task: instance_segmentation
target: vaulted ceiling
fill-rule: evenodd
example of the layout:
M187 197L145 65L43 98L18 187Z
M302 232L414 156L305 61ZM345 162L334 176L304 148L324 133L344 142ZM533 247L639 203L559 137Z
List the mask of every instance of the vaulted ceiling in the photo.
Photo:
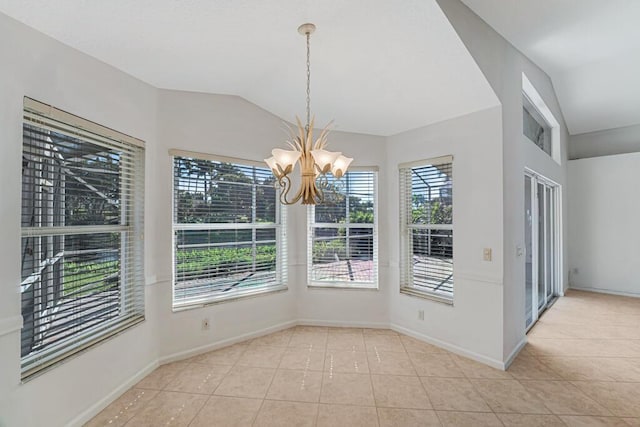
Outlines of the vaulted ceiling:
M575 134L632 125L640 123L640 0L462 0L466 5L539 66L551 77L570 133Z
M318 28L311 40L312 86L312 108L320 125L335 119L335 129L381 135L389 135L497 105L498 101L482 74L434 0L404 0L400 3L386 0L263 0L135 0L86 1L68 0L0 0L0 11L64 43L160 88L238 95L287 120L304 115L305 89L305 40L297 31L298 25L311 20Z

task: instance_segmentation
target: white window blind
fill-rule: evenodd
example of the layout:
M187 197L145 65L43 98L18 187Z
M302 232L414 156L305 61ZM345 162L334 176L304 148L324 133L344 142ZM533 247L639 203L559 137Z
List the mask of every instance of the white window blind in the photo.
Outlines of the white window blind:
M103 340L144 319L143 227L144 211L144 143L26 97L23 128L21 243L21 292L23 324L21 335L21 353L22 379L27 378L84 349Z
M378 283L377 218L377 170L354 168L338 181L331 175L327 176L329 187L334 188L335 192L325 191L325 201L321 204L308 207L308 283L312 286L331 286L376 288Z
M213 160L211 156L172 151L174 173L174 206L173 210L174 264L173 307L177 309L201 305L217 301L266 292L286 289L285 210L278 201L272 173L267 167L247 161L230 159Z
M453 158L449 156L400 166L400 199L401 243L400 248L401 292L430 297L448 302L452 301L453 295Z

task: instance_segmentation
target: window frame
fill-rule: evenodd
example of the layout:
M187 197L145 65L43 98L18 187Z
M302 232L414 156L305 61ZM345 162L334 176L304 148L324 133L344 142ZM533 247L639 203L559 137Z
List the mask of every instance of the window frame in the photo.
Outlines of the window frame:
M23 140L22 215L24 215L25 199L31 193L35 203L43 198L43 194L52 192L43 188L43 184L31 184L24 178L25 158L31 158L35 155L46 156L46 152L56 152L57 147L44 149L43 154L31 154L33 139L25 139L26 126L46 132L54 132L104 150L109 153L120 151L118 175L120 188L119 201L120 206L117 224L109 223L90 225L65 225L66 211L62 215L64 224L55 224L50 220L43 226L41 221L36 221L37 225L29 226L21 225L22 239L37 238L38 242L33 244L35 249L43 246L42 238L63 241L70 235L93 236L118 233L119 237L119 263L117 272L119 296L115 305L117 316L99 319L99 323L72 332L38 351L21 356L21 381L25 382L44 373L70 358L94 346L115 336L145 320L144 281L144 228L145 142L30 98L24 96L23 109ZM58 275L44 279L44 269L65 259L67 250L63 242L62 247L62 255L58 254L40 262L40 272L34 272L20 282L21 296L30 286L37 292L34 287L37 282L60 280L60 285L46 285L47 292L62 292L57 300L53 300L53 306L47 305L44 311L37 313L34 300L33 314L46 321L41 323L31 319L30 326L25 320L21 332L21 340L27 326L34 335L44 333L37 328L52 326L58 319L49 316L57 313L58 304L77 302L91 307L84 308L89 314L96 304L89 301L82 301L85 285L72 285L80 287L81 291L74 290L75 299L68 296L65 281L67 277L85 273L80 272L65 274L64 263L60 266ZM58 150L60 164L57 178L50 174L50 186L74 177L76 181L102 197L107 197L71 171L78 166L68 166ZM58 196L61 210L67 201L65 191L59 191ZM63 321L68 323L68 313L72 308L61 307ZM88 290L94 290L101 287L94 282ZM34 187L25 196L25 185ZM73 252L88 252L72 250L69 256L75 260ZM48 216L54 217L55 213L51 212Z
M263 169L268 169L263 162L237 158L177 149L170 149L172 183L171 187L172 201L172 281L172 311L176 312L263 295L281 292L288 290L287 281L288 277L287 258L287 209L280 203L276 190L274 198L276 211L276 223L260 223L256 222L242 223L176 223L176 199L175 162L177 158L188 158ZM209 295L183 302L176 301L177 267L176 252L177 248L176 237L176 232L181 231L204 230L238 230L241 229L255 230L264 229L275 229L276 239L276 266L275 271L276 279L273 283L244 288L236 289L224 295ZM252 239L252 243L260 243L257 241ZM255 211L255 204L251 207Z
M454 305L456 276L455 263L455 227L452 215L451 224L412 224L411 208L413 201L413 193L411 175L413 169L423 167L450 164L452 173L451 184L452 198L451 205L453 210L455 204L453 195L455 171L454 155L446 155L438 157L398 164L399 178L399 188L400 206L399 221L400 228L399 267L400 272L399 289L400 293L440 302L450 305ZM413 242L413 230L451 230L452 290L450 295L444 292L436 292L413 284L413 252L412 248ZM408 174L409 178L407 183L407 177L402 174Z
M315 223L315 206L310 204L307 208L307 287L312 288L362 289L367 290L379 290L379 267L378 244L379 237L378 218L378 191L379 181L378 183L379 169L377 166L352 166L347 173L354 172L371 172L373 175L373 213L374 219L373 223ZM356 281L352 282L342 281L329 281L313 280L313 244L314 228L334 228L338 229L343 228L347 230L351 228L371 228L373 236L373 282Z

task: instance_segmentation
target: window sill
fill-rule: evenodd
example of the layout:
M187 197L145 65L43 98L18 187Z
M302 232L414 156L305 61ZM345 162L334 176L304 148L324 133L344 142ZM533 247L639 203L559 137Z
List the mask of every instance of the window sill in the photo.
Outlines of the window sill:
M365 283L351 284L347 284L347 282L312 282L307 284L307 287L311 289L331 289L354 290L359 290L378 291L379 289L378 284Z
M449 297L425 291L418 290L413 288L405 287L400 289L400 293L405 294L409 296L413 296L434 301L453 306L454 304L453 300L453 296Z
M288 287L285 285L281 285L277 286L272 286L265 288L236 292L220 297L206 298L172 305L172 311L177 312L200 308L218 304L233 302L244 299L252 298L265 295L287 291Z

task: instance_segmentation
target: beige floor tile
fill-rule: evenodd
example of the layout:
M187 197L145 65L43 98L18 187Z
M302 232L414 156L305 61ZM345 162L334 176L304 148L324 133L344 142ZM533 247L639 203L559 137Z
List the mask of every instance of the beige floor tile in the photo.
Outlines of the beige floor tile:
M327 350L349 350L364 351L365 349L364 337L363 334L334 333L333 333L329 333L327 337Z
M421 353L448 353L446 350L436 346L409 336L401 335L400 336L401 341L405 348L406 352Z
M152 399L128 422L128 426L145 427L150 427L163 426L169 424L172 426L188 426L198 412L209 398L207 395L162 391Z
M406 375L417 375L411 360L406 352L398 353L400 352L374 351L367 354L369 369L372 374Z
M236 366L227 374L215 391L215 395L235 397L260 398L264 398L275 373L275 369L250 367L246 367Z
M584 393L612 412L614 415L624 417L640 417L640 383L614 382L591 382L575 381L571 382Z
M534 345L535 351L538 356L568 356L591 357L640 357L640 347L637 347L632 341L626 340L604 339L537 339L531 338L530 342Z
M180 362L175 362L160 366L140 381L134 386L137 388L162 390L182 371L187 368L188 364Z
M211 365L191 363L174 378L164 389L168 391L174 391L205 394L212 394L221 381L231 368L229 365Z
M615 380L611 370L612 365L618 364L621 359L580 357L568 357L540 357L540 361L553 370L557 372L566 380L598 380L611 381Z
M383 351L392 352L405 352L405 349L398 335L382 334L365 334L364 337L367 352Z
M343 333L348 334L358 334L362 336L363 334L363 328L349 327L329 327L327 331L329 335L335 334L339 334Z
M251 425L255 418L262 404L262 399L256 399L240 398L217 396L212 396L206 403L188 427L242 427Z
M322 383L322 372L313 371L278 370L273 379L266 396L266 399L295 401L306 402L319 402Z
M446 411L462 411L485 412L492 411L473 386L468 379L460 378L449 378L421 377L421 380L434 409Z
M430 410L407 409L393 408L378 408L377 410L380 427L431 427L442 426L441 422L434 411Z
M293 402L265 400L257 416L253 426L258 427L271 427L294 426L299 427L314 426L317 417L318 405L314 403L309 403Z
M286 349L285 347L278 347L257 345L255 346L250 346L237 361L237 366L245 366L269 368L275 368L279 366L283 354Z
M628 427L628 424L623 420L619 418L613 417L580 416L561 416L561 418L565 424L569 427Z
M132 418L151 400L159 393L157 390L148 390L131 388L86 424L85 427L111 426L116 427L123 426Z
M502 414L498 413L497 416L503 422L505 426L516 427L564 427L565 425L559 417L555 415L525 414Z
M292 328L294 332L305 332L324 333L328 333L329 327L322 326L302 325L298 325L293 328Z
M507 413L536 414L550 414L549 409L537 398L526 390L518 381L514 380L476 379L471 379L470 381L481 396L494 412Z
M640 427L640 418L623 418L623 419L629 426L636 427Z
M279 368L282 369L310 370L319 371L323 371L325 360L325 353L324 349L320 349L316 350L312 348L307 348L289 347L284 352L280 361Z
M328 372L345 373L358 373L365 374L370 372L366 353L361 351L327 350L324 366L324 371Z
M416 409L430 409L432 408L426 393L418 377L414 376L378 375L371 375L376 407L386 407Z
M186 362L200 363L220 365L234 365L248 347L245 343L242 344L237 344L226 347L199 355L198 355L186 360Z
M397 336L402 335L391 329L371 328L364 328L362 329L363 335L386 335Z
M373 391L370 376L365 374L358 374L332 373L324 372L323 379L320 402L325 403L332 403L352 405L371 406L375 406Z
M445 427L503 427L502 423L495 414L491 413L463 412L446 412L436 411L437 415Z
M551 380L558 380L563 378L553 369L553 365L548 365L544 363L536 358L527 356L518 356L513 362L507 371L510 374L517 379Z
M451 355L454 361L468 378L479 378L502 379L511 379L514 377L507 372L493 368L484 364L475 361L458 355Z
M378 417L375 407L354 406L350 406L327 404L321 404L319 407L317 423L317 427L335 427L339 426L360 427L371 427L378 426Z
M520 380L520 383L524 386L526 390L538 397L552 413L560 415L612 415L608 410L585 394L572 384L564 381L546 381Z
M455 363L450 354L428 353L415 353L411 352L409 355L417 374L421 376L448 377L453 378L464 378L465 376L461 368Z
M289 343L291 337L293 333L293 329L287 329L253 339L250 343L251 346L258 345L265 346L282 346L287 347Z
M318 331L300 330L296 329L292 335L288 345L291 347L298 347L311 348L320 350L324 350L326 346L327 336L327 332Z

